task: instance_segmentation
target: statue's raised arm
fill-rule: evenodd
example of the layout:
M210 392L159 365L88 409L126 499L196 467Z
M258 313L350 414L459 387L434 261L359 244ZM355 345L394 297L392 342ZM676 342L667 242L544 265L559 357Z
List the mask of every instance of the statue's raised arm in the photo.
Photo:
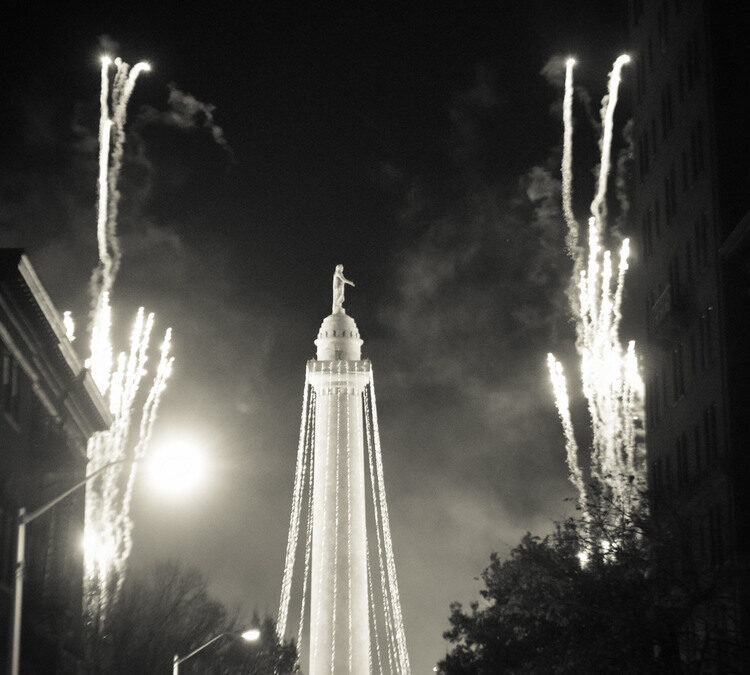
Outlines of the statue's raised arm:
M340 264L336 266L333 278L333 292L332 315L341 312L346 312L343 308L345 283L353 287L356 285L353 282L345 278L343 272L343 265Z

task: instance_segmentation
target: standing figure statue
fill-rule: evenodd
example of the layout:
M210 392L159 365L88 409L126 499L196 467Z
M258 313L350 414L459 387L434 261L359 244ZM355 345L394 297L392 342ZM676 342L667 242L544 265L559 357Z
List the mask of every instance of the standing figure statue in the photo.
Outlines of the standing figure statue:
M343 308L345 284L350 284L353 288L355 285L353 282L345 278L343 274L344 266L340 264L336 266L333 278L333 293L332 314L340 313L345 311Z

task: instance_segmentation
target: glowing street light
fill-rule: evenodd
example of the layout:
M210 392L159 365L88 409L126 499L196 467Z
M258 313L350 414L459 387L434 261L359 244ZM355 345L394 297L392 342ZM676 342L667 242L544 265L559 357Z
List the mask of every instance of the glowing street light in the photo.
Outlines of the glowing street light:
M119 459L104 465L41 507L29 513L23 507L19 509L17 519L17 551L13 597L14 601L13 619L11 623L11 646L10 675L18 675L20 664L21 623L23 595L23 584L25 568L25 535L26 525L45 513L67 497L86 485L90 481L111 467L129 461L129 459ZM161 490L174 494L180 491L194 488L205 475L205 458L194 444L172 442L156 454L150 463L151 477ZM107 540L100 540L95 533L84 533L83 545L85 550L95 552L95 557L99 560L106 560L114 555L114 544ZM254 629L245 632L242 637L249 641L257 640L260 632Z
M151 481L159 491L169 494L192 492L205 480L207 469L205 456L195 441L187 439L175 439L167 442L155 451L148 462L147 472Z
M188 654L181 657L176 653L173 657L173 675L179 675L179 665L197 654L209 646L225 636L232 637L239 637L248 642L256 642L260 637L261 633L258 628L248 629L248 630L233 632L222 632L209 640Z

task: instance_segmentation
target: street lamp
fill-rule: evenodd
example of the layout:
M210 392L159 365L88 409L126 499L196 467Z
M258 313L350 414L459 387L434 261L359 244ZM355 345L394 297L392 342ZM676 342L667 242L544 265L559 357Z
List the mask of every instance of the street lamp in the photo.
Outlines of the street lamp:
M11 627L11 646L10 675L18 675L20 662L21 624L22 615L23 585L25 566L25 535L26 525L45 513L61 501L84 486L91 480L112 466L126 462L126 458L107 463L44 505L28 514L23 506L18 510L17 523L17 550L13 597L14 601L13 617Z
M249 642L253 642L258 640L260 636L260 630L256 628L242 631L232 632L223 632L210 639L202 645L185 656L181 657L176 653L173 657L173 675L179 675L179 665L203 650L223 637L228 636L237 636Z
M155 451L148 462L147 469L151 482L155 484L161 493L170 494L190 492L199 487L205 480L207 473L207 468L204 454L196 440L183 436L177 436L161 444Z

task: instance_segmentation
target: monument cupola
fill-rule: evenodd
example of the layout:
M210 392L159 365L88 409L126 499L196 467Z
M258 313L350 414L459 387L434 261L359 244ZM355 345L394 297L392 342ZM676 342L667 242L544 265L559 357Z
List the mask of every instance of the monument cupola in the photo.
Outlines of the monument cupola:
M362 343L356 323L353 318L347 315L343 307L344 297L344 288L346 284L353 286L355 284L343 276L343 265L337 265L333 277L333 294L332 313L323 320L315 344L317 348L317 360L322 361L347 360L360 360Z
M322 323L315 343L317 350L316 358L320 361L347 360L361 360L361 346L363 342L360 336L355 320L342 310L325 318Z

